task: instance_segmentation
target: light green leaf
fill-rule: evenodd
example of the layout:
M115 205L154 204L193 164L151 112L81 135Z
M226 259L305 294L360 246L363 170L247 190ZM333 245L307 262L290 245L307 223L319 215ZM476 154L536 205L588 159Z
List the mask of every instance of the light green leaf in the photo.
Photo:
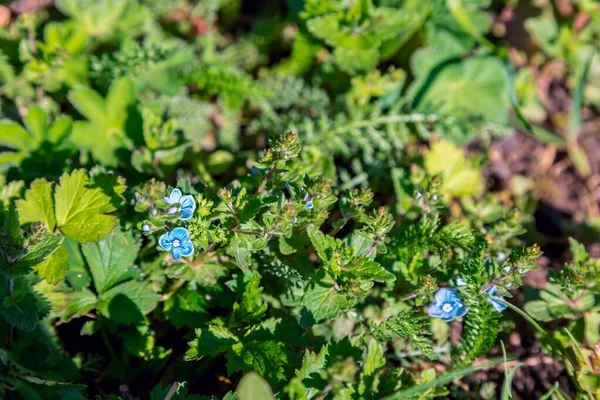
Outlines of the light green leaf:
M443 179L442 192L448 196L463 196L476 195L482 187L483 181L479 169L470 165L466 157L465 153L454 144L448 141L440 141L433 144L430 149L425 155L425 168L430 175L440 175Z
M112 83L106 98L106 117L109 124L122 124L127 115L127 107L135 101L135 87L131 80L127 78L120 78Z
M70 91L68 95L69 100L77 110L81 114L91 121L102 124L105 123L106 118L105 113L105 102L101 95L95 91L87 87L79 87Z
M134 265L140 246L140 242L129 232L122 232L118 228L104 236L97 242L84 244L80 247L88 263L93 279L95 288L98 293L102 293L116 284L128 279L139 275Z
M446 115L481 118L488 122L505 123L508 118L508 96L502 63L496 58L489 56L474 56L465 61L448 63L442 67L439 72L431 76L419 90L419 97L416 101L415 110L420 112L435 113Z
M35 142L22 126L14 122L8 121L0 121L0 145L13 149L26 151L35 148Z
M33 181L29 189L26 191L24 200L17 200L16 204L22 224L34 222L40 222L44 223L49 232L53 232L56 225L56 221L54 213L54 204L52 194L52 185L44 179L40 178Z
M7 273L14 275L22 275L30 272L32 267L36 266L44 261L53 253L57 250L62 243L64 237L57 235L47 235L37 242L29 246L27 253L14 264Z
M314 323L318 324L330 319L338 317L342 311L347 310L353 304L346 294L338 291L335 287L333 278L322 271L317 278L307 288L301 302L308 314L301 316L301 326L308 327Z
M275 399L268 383L256 373L250 372L242 378L236 392L236 400L257 400L259 399L264 400Z
M309 226L307 230L308 235L319 257L325 264L328 260L327 250L331 249L332 245L335 245L335 241L331 238L333 240L328 240L328 237L317 228L313 226ZM330 242L333 241L333 244Z
M66 272L69 268L69 254L65 246L62 245L43 262L35 267L34 268L41 279L45 279L49 284L56 284L64 279Z
M24 124L27 130L37 143L41 143L46 139L48 127L48 118L46 112L41 108L36 106L29 109L26 115L23 119Z
M363 373L368 376L372 375L379 369L385 365L384 348L375 340L371 340L368 345L368 349L364 364Z
M105 214L116 210L111 201L111 197L106 194L99 188L87 188L89 178L85 170L75 170L70 175L65 173L61 177L55 192L55 205L57 225L64 234L82 243L94 241L111 231L116 225L116 217Z

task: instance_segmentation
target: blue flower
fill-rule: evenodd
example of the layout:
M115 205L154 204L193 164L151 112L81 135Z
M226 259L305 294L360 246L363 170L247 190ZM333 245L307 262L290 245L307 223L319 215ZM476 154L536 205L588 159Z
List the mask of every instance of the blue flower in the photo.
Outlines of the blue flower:
M181 212L182 215L179 220L188 220L192 217L193 213L196 208L196 203L194 199L191 195L182 195L182 192L178 189L173 189L169 197L164 197L164 201L170 205L177 204L180 206L178 207L170 207L168 212L171 214L177 212Z
M252 166L251 169L251 173L254 175L262 175L263 171L263 170L255 166Z
M462 303L455 290L448 288L440 288L434 296L435 302L429 305L428 310L428 314L433 317L437 317L447 322L449 322L457 318L464 316L467 312L467 307Z
M497 300L499 299L503 300L505 298L502 296L496 296L495 294L497 291L497 286L493 285L483 291L483 293L488 295L489 297L488 301L496 311L500 312L504 311L507 307L507 305Z
M167 251L171 250L173 259L178 260L182 256L188 256L194 253L194 246L190 238L189 232L184 228L178 227L164 234L159 239L159 243L162 248Z

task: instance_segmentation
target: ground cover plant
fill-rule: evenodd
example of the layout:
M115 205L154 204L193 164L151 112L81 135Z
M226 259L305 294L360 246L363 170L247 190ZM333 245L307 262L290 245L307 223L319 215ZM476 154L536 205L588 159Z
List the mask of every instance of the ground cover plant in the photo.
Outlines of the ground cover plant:
M600 6L595 0L303 0L21 0L1 2L0 14L0 399L302 400L385 399L600 399L600 207L600 116Z

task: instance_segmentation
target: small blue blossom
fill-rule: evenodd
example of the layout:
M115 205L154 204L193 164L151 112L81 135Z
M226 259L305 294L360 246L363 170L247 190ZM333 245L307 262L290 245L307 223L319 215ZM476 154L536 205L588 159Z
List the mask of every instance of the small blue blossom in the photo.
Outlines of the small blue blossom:
M262 175L263 170L255 166L252 166L251 169L251 173L254 175Z
M159 243L162 248L167 251L172 251L172 256L174 260L178 260L182 256L188 256L194 253L194 246L190 238L189 232L184 228L178 227L164 234L159 239Z
M505 298L502 296L496 296L495 294L497 291L497 286L493 285L482 292L485 294L489 295L489 299L488 300L489 302L496 311L500 312L504 311L507 307L507 305L497 300L499 299L503 300Z
M182 214L179 220L188 220L192 217L193 213L196 208L196 203L194 199L191 195L182 195L182 192L178 189L173 189L169 197L164 197L164 201L170 205L180 205L177 207L173 206L168 209L168 213L172 214L176 212L181 212Z
M312 210L314 207L313 201L311 200L309 200L305 205L307 209Z
M467 308L461 301L455 290L448 288L441 288L434 294L435 302L429 305L428 310L428 314L433 317L437 317L447 322L449 322L457 318L463 317L467 312Z

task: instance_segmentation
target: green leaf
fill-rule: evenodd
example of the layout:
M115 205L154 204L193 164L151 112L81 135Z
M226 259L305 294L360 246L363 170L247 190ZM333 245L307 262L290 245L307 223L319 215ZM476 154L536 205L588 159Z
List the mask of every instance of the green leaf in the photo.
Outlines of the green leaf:
M13 149L25 151L34 149L36 144L31 137L22 126L14 122L4 121L0 121L0 145Z
M115 124L119 125L124 123L127 115L126 111L128 106L135 101L135 87L131 80L127 78L120 78L112 83L106 98L106 118L111 125Z
M55 205L57 225L64 234L82 243L94 241L111 231L116 225L116 217L105 214L117 210L111 201L111 197L106 194L99 188L88 188L89 178L86 170L76 170L69 174L63 174L55 192Z
M23 119L24 124L27 130L37 143L41 143L47 138L48 122L47 114L41 107L36 106L29 109L26 115Z
M335 246L335 239L328 236L321 232L318 228L313 226L309 226L307 230L308 235L320 259L325 263L327 263L329 259L327 251Z
M68 302L67 308L63 317L63 319L67 319L73 316L81 316L86 313L95 308L97 301L97 297L91 290L87 289L82 290L68 293L67 298Z
M593 58L596 51L592 51L579 74L578 74L575 87L571 109L567 138L569 142L573 142L577 136L581 127L582 123L584 99L584 93L585 85Z
M34 295L26 288L22 288L21 290L16 291L10 296L4 298L0 305L0 315L4 316L9 324L12 325L21 330L30 331L36 327L38 320L38 301Z
M110 319L123 324L130 324L143 321L145 315L146 315L156 308L160 295L155 292L147 282L129 281L113 287L100 295L98 307L99 311Z
M105 108L104 99L95 91L87 87L79 87L69 92L68 97L69 101L77 110L81 114L91 121L98 123L104 123L105 119Z
M112 232L104 236L98 242L82 244L81 249L88 263L96 290L100 294L117 284L125 280L135 277L139 277L139 273L134 265L136 259L139 251L140 241L133 236L131 232L123 232L119 228L115 228Z
M38 265L44 261L59 248L63 241L63 237L58 235L46 235L39 241L28 247L27 253L14 264L9 272L12 276L25 274L30 272L31 268Z
M465 153L453 143L448 141L443 140L434 143L424 156L424 162L427 172L431 175L440 175L443 179L443 185L441 191L448 196L468 196L477 194L481 189L483 184L483 180L479 169L471 165L467 159Z
M496 47L484 37L484 34L472 20L471 15L464 6L462 0L447 0L447 5L453 17L459 25L477 41L482 45L486 47L492 52Z
M185 356L185 360L198 360L207 355L215 356L228 350L236 343L240 340L226 328L218 325L210 325L208 329L199 329L196 331L197 335L197 339L190 343L190 348Z
M236 400L257 400L259 399L264 400L275 399L268 383L256 373L250 372L242 378L236 391Z
M44 179L40 178L33 181L30 187L25 193L25 200L16 200L16 205L19 213L21 224L36 222L40 222L44 223L49 232L53 232L56 225L56 221L54 213L54 204L52 194L52 185Z
M301 301L302 304L305 308L305 315L301 315L301 325L304 327L309 327L316 323L318 324L330 319L338 317L344 311L351 307L353 303L345 293L338 291L335 287L333 278L325 272L321 271L315 281L309 284Z
M448 62L437 69L433 69L432 76L425 80L423 84L419 89L419 94L415 100L415 111L463 117L481 118L486 121L504 123L508 120L508 96L502 63L496 58L489 56L474 56L465 61L457 62Z
M35 267L34 268L40 278L45 280L51 284L56 284L64 279L66 272L69 268L69 254L65 246L63 244L55 251L43 262Z
M287 364L288 358L284 344L276 341L265 341L263 342L252 342L245 344L239 342L233 345L227 353L227 367L229 375L233 372L241 371L245 373L252 371L256 372L265 378L270 384L275 385L276 383L285 379L283 366Z
M352 273L358 278L362 280L370 280L383 283L388 282L392 282L396 280L396 276L392 273L388 271L384 268L378 263L373 261L368 261L352 271Z

